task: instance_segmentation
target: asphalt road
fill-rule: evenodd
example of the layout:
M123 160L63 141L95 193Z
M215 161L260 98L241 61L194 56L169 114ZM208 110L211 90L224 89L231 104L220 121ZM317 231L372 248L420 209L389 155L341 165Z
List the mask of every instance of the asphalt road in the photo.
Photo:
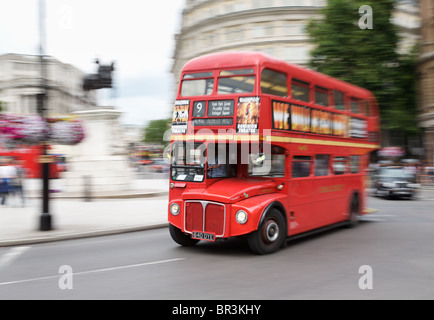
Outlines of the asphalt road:
M0 248L0 300L11 299L163 299L175 300L182 299L242 299L276 300L297 299L434 299L434 191L422 192L418 200L389 200L369 197L368 206L379 210L375 213L365 217L355 229L340 228L289 242L287 247L272 255L258 256L251 254L246 243L238 239L212 243L200 243L197 247L187 248L179 247L171 240L167 228L110 236L17 247Z

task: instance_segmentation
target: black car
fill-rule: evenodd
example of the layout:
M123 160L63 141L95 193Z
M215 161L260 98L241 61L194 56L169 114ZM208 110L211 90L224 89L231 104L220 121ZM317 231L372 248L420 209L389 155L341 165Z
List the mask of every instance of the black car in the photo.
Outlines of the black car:
M416 182L416 175L409 170L405 168L401 167L384 167L380 168L374 178L374 195L378 196L382 196L391 198L396 197L401 197L414 198L418 190L419 186Z

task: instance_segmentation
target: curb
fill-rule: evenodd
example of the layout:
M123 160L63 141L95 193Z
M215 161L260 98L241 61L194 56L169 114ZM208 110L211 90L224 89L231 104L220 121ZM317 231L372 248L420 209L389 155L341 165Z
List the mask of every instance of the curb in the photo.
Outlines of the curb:
M151 225L143 226L129 227L117 228L76 233L53 235L42 236L37 238L27 238L12 240L8 240L0 241L0 247L5 247L23 245L36 244L53 242L86 238L126 233L142 231L155 229L164 228L168 227L169 223L160 223ZM41 233L48 233L51 231L41 231Z
M160 192L139 193L119 194L96 194L89 197L82 194L74 194L50 193L50 199L90 199L88 200L97 199L124 199L145 198L163 196L169 195L169 191L162 191ZM34 198L38 199L42 198L42 195L27 195L28 198Z

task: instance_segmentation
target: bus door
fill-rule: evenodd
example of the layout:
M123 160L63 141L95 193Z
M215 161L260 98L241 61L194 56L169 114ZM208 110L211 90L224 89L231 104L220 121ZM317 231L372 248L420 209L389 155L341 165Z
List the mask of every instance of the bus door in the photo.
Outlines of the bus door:
M298 155L294 155L291 160L290 167L289 200L289 210L288 215L291 216L291 221L289 233L292 234L302 232L308 230L313 225L311 207L312 198L313 194L312 189L312 179L310 176L313 165L313 161L312 156Z

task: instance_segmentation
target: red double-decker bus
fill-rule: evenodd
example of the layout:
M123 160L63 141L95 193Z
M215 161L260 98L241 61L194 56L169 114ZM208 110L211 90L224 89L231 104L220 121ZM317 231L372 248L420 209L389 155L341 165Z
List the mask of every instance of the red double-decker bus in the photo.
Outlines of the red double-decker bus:
M214 241L231 237L245 236L252 251L259 254L271 253L283 246L288 238L295 237L330 226L345 224L356 226L359 215L365 214L365 174L371 152L379 148L379 118L376 100L370 91L296 65L292 65L257 52L227 52L203 56L188 62L182 70L172 121L170 184L168 218L171 235L174 241L183 246L195 245L200 240Z

